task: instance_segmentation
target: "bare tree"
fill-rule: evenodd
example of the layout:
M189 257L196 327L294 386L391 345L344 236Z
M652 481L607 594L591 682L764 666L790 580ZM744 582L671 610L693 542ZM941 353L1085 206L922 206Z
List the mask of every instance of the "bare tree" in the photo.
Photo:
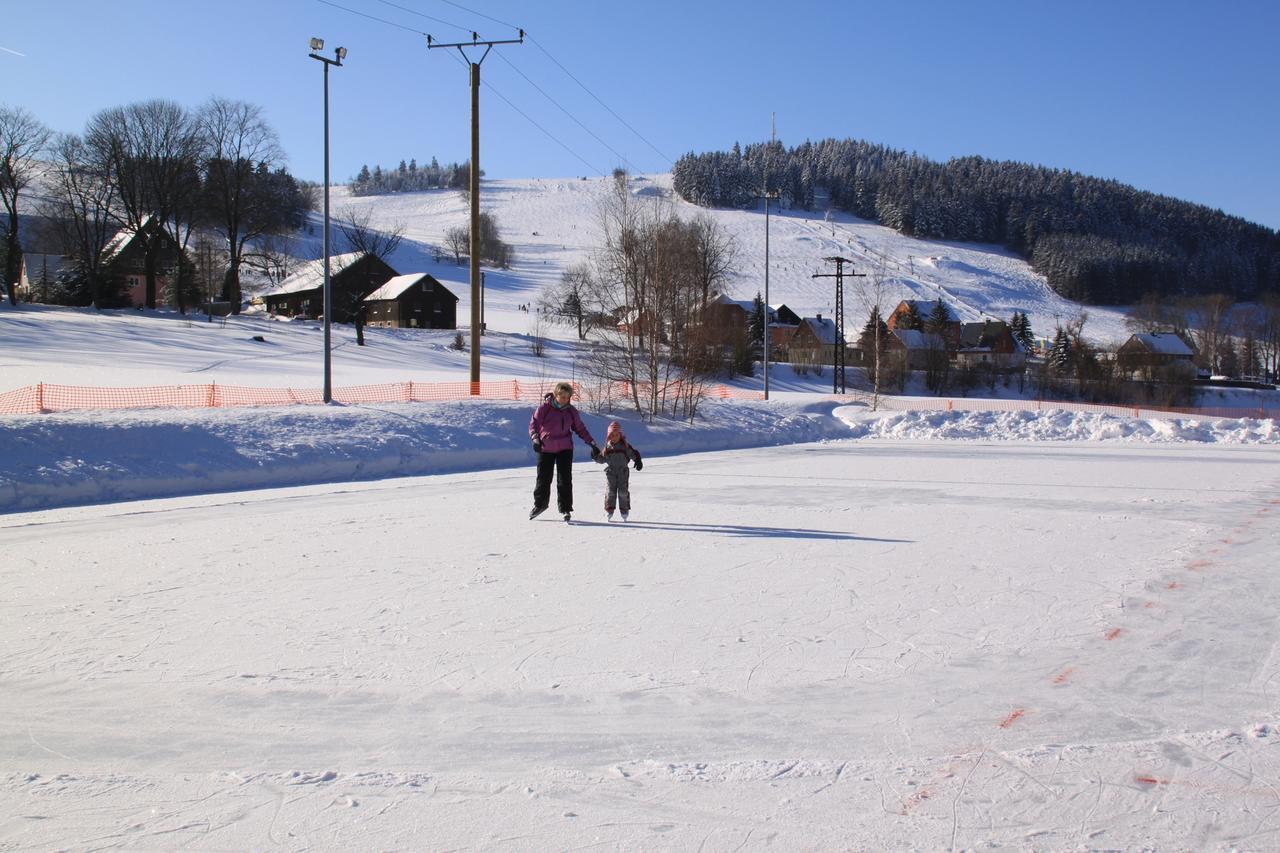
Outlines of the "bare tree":
M337 217L337 225L347 244L349 251L371 254L384 261L396 251L403 238L405 227L402 223L394 223L389 230L378 230L371 225L371 213L368 208L362 209L347 207Z
M1263 297L1260 310L1257 317L1257 338L1260 358L1264 373L1270 381L1275 381L1280 375L1280 295L1270 294Z
M501 239L498 223L494 215L487 212L481 212L480 217L479 252L481 261L503 268L509 268L514 258L511 247ZM445 231L446 243L454 254L455 262L461 264L461 257L470 253L470 222L463 225L454 227Z
M257 243L255 250L246 252L242 257L244 267L261 274L274 284L278 284L292 274L297 264L297 259L280 240L278 235L268 234Z
M579 340L586 340L587 332L586 325L592 284L591 279L592 273L590 265L585 263L573 266L564 272L558 285L551 293L546 305L554 316L568 322L575 323Z
M883 362L888 343L887 338L889 333L883 312L888 293L888 276L885 256L881 255L879 263L874 266L866 278L854 280L864 282L863 286L854 290L856 303L860 305L869 322L860 338L860 347L863 351L865 363L867 347L871 348L871 368L870 377L873 394L872 409L877 410L883 382L887 375L888 364ZM843 346L845 342L837 341L837 345Z
M454 226L445 231L445 243L454 255L455 264L461 265L463 256L469 252L469 228L462 226Z
M1225 294L1208 294L1187 299L1184 303L1189 320L1191 336L1197 348L1202 364L1214 374L1220 374L1225 351L1230 342L1230 324L1234 300Z
M1187 313L1185 306L1179 305L1156 293L1147 293L1132 308L1125 319L1125 325L1130 331L1138 333L1174 333L1185 337L1188 331L1187 322Z
M240 270L248 244L292 224L293 205L282 204L272 191L272 172L285 159L276 132L264 120L260 106L214 97L198 110L197 122L208 147L205 165L205 196L211 225L225 240L228 262L222 290L234 313L239 314L241 303Z
M102 251L110 236L113 226L110 212L115 202L115 184L111 181L107 165L94 159L91 151L78 135L67 134L57 137L51 152L52 172L50 194L42 206L43 215L54 224L61 239L63 253L75 259L84 289L83 302L100 308L105 297L115 297L113 293L104 293L106 281L102 263Z
M149 309L156 306L158 266L165 237L172 239L172 219L191 190L187 183L197 174L191 165L201 160L201 140L191 116L177 103L157 99L103 110L90 119L84 138L94 160L104 165L115 188L123 225L133 230L141 241L144 249L145 303Z
M603 343L593 364L600 381L625 383L636 410L651 418L666 410L688 414L696 407L705 375L698 372L706 365L705 353L686 334L701 306L696 272L694 228L676 217L668 201L635 201L629 190L626 173L619 170L598 211L603 244L592 259L591 275L582 279L588 290L586 302L597 312L617 319L617 324L594 327L590 333Z
M696 282L700 292L701 305L706 306L712 292L720 289L732 271L737 255L736 239L721 227L706 212L699 212L691 222Z
M21 267L21 248L19 238L19 195L36 175L40 167L37 159L49 143L52 133L44 124L22 108L11 108L0 104L0 201L6 215L4 246L4 285L11 305L16 304L16 283L19 279Z

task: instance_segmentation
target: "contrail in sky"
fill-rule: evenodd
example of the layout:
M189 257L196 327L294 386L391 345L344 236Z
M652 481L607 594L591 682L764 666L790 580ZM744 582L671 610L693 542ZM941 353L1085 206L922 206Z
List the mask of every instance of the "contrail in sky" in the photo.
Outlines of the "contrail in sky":
M26 55L18 51L14 50L1 46L0 47L0 51L2 51L13 54L20 57L26 58Z

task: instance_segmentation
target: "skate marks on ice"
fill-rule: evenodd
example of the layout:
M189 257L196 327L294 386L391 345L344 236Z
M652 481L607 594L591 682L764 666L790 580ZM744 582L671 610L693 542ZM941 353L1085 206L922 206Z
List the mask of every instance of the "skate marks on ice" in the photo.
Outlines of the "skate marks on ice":
M483 774L438 770L354 770L321 767L269 773L195 772L169 777L76 774L0 776L0 795L10 815L0 819L0 846L158 849L360 848L371 839L391 848L571 849L580 846L732 849L740 846L900 848L907 839L914 849L966 848L994 844L1036 849L1141 847L1176 837L1186 849L1267 848L1279 841L1280 757L1275 723L1236 729L1191 733L1148 741L1040 746L1021 749L972 746L969 751L939 756L889 756L874 760L795 758L724 760L628 760L587 768L549 767ZM64 796L77 802L76 820L44 821Z

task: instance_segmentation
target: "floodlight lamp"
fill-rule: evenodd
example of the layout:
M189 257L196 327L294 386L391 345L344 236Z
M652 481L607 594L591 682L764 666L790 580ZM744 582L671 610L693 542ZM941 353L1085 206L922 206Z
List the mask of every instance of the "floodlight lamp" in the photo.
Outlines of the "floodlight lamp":
M315 51L322 50L324 46L324 39L313 37L310 40L310 48Z
M339 61L345 59L348 50L344 47L338 47L335 51L336 56Z

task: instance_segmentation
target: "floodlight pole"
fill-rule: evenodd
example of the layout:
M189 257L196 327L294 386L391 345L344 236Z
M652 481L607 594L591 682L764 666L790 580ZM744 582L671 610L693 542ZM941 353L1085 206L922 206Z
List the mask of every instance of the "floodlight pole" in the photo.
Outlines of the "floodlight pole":
M480 339L482 332L482 287L480 266L479 131L479 94L481 65L493 46L503 44L523 44L524 32L521 28L517 40L482 41L474 31L472 41L446 44L435 43L432 36L427 35L427 49L456 47L468 64L470 71L471 99L471 154L469 187L470 201L470 262L471 326L470 386L471 395L478 396L480 392ZM472 62L465 52L464 47L482 47L486 48L479 61Z
M767 171L765 188L762 192L765 208L765 236L763 329L763 377L764 381L763 390L765 400L769 400L769 353L770 331L769 325L770 241L769 218L770 204L771 200L776 200L780 197L778 191L768 192L767 187Z
M769 347L770 337L769 310L769 284L770 262L769 223L770 201L778 199L780 195L778 191L771 193L768 189L768 157L766 157L763 178L762 195L765 207L765 260L763 322L763 392L765 401L769 400ZM772 154L772 147L776 141L776 114L771 114L771 126L770 157Z
M332 304L330 266L330 218L329 119L328 76L330 65L341 66L346 54L346 48L338 47L335 51L335 58L331 59L312 52L309 57L323 62L323 91L324 95L323 122L323 148L324 170L323 211L323 344L324 351L323 400L326 404L332 402L331 359L331 326ZM314 50L323 50L323 40L312 38L311 45Z

